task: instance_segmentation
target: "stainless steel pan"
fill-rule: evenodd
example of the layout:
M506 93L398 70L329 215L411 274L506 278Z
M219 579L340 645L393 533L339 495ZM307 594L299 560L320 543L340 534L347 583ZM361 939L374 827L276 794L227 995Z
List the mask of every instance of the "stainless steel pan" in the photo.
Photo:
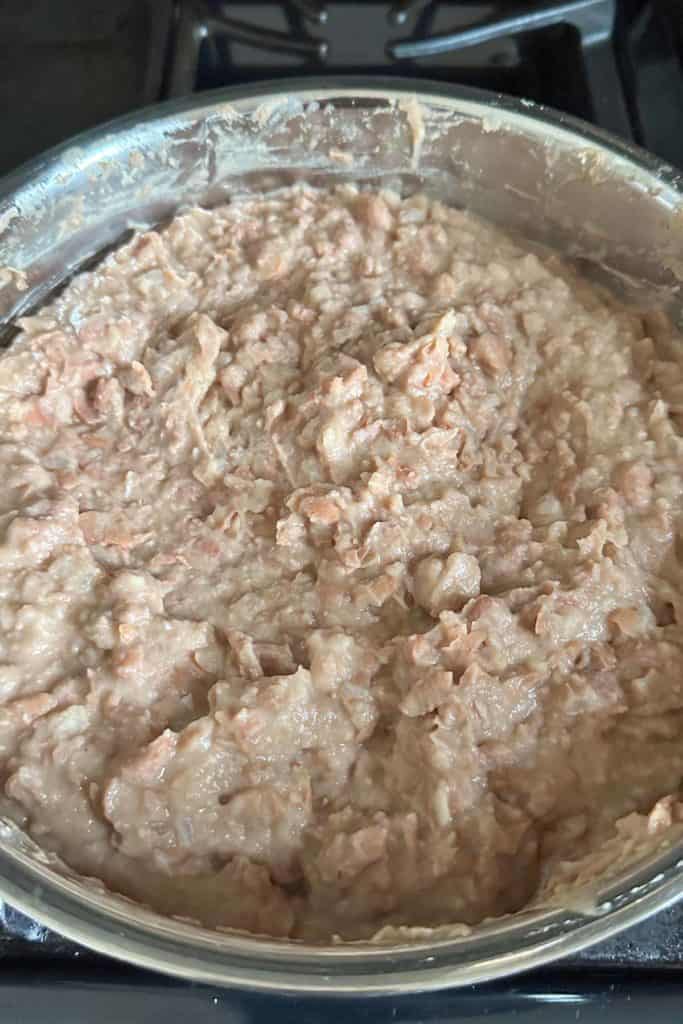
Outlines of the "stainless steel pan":
M396 184L405 190L424 189L582 261L584 268L651 307L666 307L680 317L683 279L683 180L672 168L583 124L526 103L484 93L399 80L304 80L211 93L150 109L81 136L0 181L0 324L9 328L13 315L38 303L74 271L118 241L132 227L159 223L184 204L217 202L242 190L275 187L302 178L315 182L349 179ZM477 927L469 934L437 934L415 943L389 947L364 944L317 947L208 931L163 917L80 879L39 851L12 826L0 824L0 896L45 924L105 954L196 980L274 990L362 993L419 990L477 982L537 965L599 941L674 902L683 892L683 848L667 839L590 892L574 893L568 906L531 910Z

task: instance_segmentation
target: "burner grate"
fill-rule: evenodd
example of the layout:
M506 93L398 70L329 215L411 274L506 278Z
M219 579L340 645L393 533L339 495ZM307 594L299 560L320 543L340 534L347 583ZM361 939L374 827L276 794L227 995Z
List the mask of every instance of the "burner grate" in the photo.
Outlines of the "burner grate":
M286 22L286 29L271 28L267 23L237 17L232 12L237 5L211 3L206 0L190 0L179 7L173 35L165 90L169 97L181 96L193 92L200 84L200 64L204 47L204 57L214 69L222 65L225 71L234 68L232 49L236 44L272 54L301 58L309 62L323 64L328 54L328 42L308 32L307 23L324 24L327 20L327 8L313 0L290 0L280 6Z
M514 4L473 0L400 0L360 3L308 0L238 0L229 4L215 0L178 0L168 56L164 93L168 98L234 83L305 74L359 74L408 75L487 88L535 100L587 120L683 164L683 145L675 128L683 108L683 88L674 19L667 3L640 3L635 0L549 0ZM648 53L657 53L656 69L649 68Z

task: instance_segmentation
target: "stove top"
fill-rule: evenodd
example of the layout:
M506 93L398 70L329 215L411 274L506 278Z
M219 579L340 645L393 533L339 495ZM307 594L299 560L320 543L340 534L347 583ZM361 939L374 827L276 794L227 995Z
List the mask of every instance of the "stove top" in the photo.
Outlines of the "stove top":
M5 0L0 9L0 104L3 126L0 174L82 129L155 101L216 87L295 75L394 74L477 86L536 100L583 118L639 144L683 169L683 13L680 0L546 0L539 2L448 0L394 0L359 2L304 0L49 0ZM262 1021L276 1013L281 1024L347 1020L349 1001L274 999L219 991L172 981L119 965L76 946L0 903L0 1007L6 1018L28 1024L61 1016L72 1024L92 1021L95 1002L99 1021L148 1021L163 1013L165 1021ZM588 1024L606 1013L622 1024L649 1015L654 1022L681 1020L680 1002L683 991L683 905L560 964L506 982L427 996L354 1002L353 1014L371 1021L447 1021L485 1016L489 1022L542 1020Z
M683 144L676 129L683 103L678 44L672 3L631 3L620 0L549 0L527 4L404 0L381 3L319 3L314 0L217 3L199 0L181 5L171 40L165 85L168 95L183 95L197 89L303 73L373 73L408 75L481 87L535 100L588 120L657 152L668 160L683 165Z
M494 0L366 0L362 2L307 0L63 0L4 0L0 10L0 108L4 112L0 173L82 129L154 101L214 87L289 76L354 73L413 76L486 88L536 100L583 118L644 146L671 163L683 168L683 134L679 129L683 98L683 15L680 0Z

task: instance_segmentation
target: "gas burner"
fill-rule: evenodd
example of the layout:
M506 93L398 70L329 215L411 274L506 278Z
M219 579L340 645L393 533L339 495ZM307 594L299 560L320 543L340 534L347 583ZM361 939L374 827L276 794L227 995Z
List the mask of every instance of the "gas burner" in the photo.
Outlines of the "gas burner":
M633 0L546 0L513 4L494 0L400 0L359 3L307 0L176 0L163 94L171 98L207 88L296 75L327 74L372 74L412 76L481 87L531 99L585 119L648 148L656 148L675 163L680 145L678 123L683 103L683 87L671 5ZM666 89L650 73L651 53L657 53L658 76L666 75Z

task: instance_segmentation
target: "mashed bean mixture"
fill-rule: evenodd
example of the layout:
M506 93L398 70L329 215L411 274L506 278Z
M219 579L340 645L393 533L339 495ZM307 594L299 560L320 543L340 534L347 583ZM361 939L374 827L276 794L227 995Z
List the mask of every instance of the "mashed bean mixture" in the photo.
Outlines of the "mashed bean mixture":
M664 318L631 313L551 257L531 253L476 218L435 202L343 187L326 192L302 187L178 215L164 230L139 234L39 313L20 321L21 333L0 361L0 761L4 811L78 871L159 909L217 926L312 940L369 937L383 928L469 922L515 910L635 836L654 834L681 818L677 794L683 773L682 496L683 348Z

